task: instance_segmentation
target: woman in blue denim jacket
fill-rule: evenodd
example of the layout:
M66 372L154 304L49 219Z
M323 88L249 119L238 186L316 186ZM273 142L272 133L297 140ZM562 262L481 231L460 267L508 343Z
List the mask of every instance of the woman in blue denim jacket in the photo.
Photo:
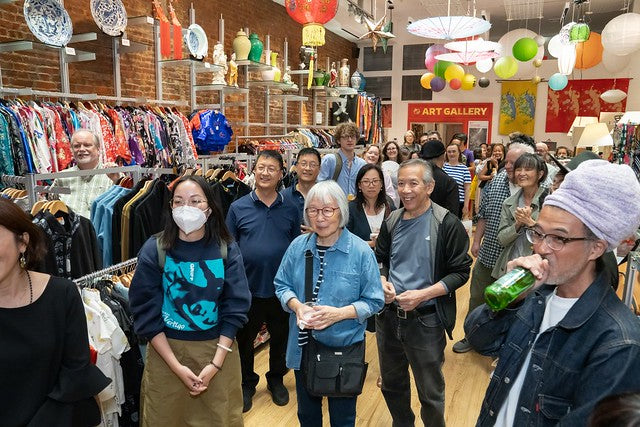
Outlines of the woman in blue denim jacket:
M345 227L349 216L346 195L334 181L326 181L316 184L309 192L305 200L304 219L314 230L313 234L299 236L292 242L284 256L275 279L276 294L285 310L290 313L289 332L286 358L287 366L295 371L299 421L302 426L322 426L322 398L309 395L305 387L303 374L300 370L302 355L310 333L321 343L330 346L347 346L364 340L366 320L384 306L384 299L377 262L373 253L366 243L349 232ZM330 398L329 411L332 426L354 426L355 422L356 397ZM305 253L308 249L313 253L313 288L312 303L305 305Z

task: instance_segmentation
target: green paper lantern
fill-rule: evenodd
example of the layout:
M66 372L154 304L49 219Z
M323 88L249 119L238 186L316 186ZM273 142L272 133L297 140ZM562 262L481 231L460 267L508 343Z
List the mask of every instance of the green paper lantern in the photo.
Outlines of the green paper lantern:
M517 73L518 69L518 62L512 57L508 56L506 57L502 57L497 60L494 66L494 71L497 76L503 79L507 79L513 76Z
M585 42L589 39L590 33L590 29L588 25L581 20L571 28L570 32L569 37L570 42L575 43L580 43Z
M436 63L433 71L435 75L444 79L445 77L445 72L448 67L453 64L452 62L448 61L442 61L440 60L436 62Z
M538 52L538 44L533 38L525 37L517 40L512 49L513 57L521 62L525 62L530 60L534 58Z

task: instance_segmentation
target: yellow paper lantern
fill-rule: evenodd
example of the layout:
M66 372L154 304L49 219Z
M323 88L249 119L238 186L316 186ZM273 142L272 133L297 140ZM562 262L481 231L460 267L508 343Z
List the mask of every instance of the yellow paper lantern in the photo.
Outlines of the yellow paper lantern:
M423 74L420 79L420 83L423 88L427 89L431 89L431 81L435 76L435 74L429 72Z
M497 60L494 66L494 71L497 76L503 79L507 79L513 76L517 73L518 69L518 63L514 58L510 56L505 56L507 57L502 57Z
M476 83L476 78L474 75L470 74L465 74L462 79L461 89L466 90L471 90L475 87Z
M462 80L465 74L463 67L457 64L452 64L447 67L447 68L444 73L444 77L447 82L449 82L454 79Z

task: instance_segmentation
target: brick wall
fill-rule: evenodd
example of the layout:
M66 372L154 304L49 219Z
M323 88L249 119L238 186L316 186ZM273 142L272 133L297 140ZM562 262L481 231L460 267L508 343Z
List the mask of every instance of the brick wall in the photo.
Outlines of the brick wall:
M266 33L271 35L271 50L279 52L282 59L284 38L289 43L289 63L295 70L299 62L298 51L301 41L301 26L289 17L284 8L271 0L236 0L232 1L212 0L193 0L196 13L196 22L203 27L208 37L210 62L213 45L219 40L218 23L221 14L225 21L225 52L230 56L234 36L240 28L249 27L251 32L256 32L264 43ZM96 52L96 61L70 63L69 68L71 93L95 93L102 95L115 96L112 53L112 38L101 32L92 19L88 0L65 0L64 3L74 25L74 33L98 32L97 40L73 45L75 49ZM30 87L41 90L61 91L58 52L50 49L38 49L34 51L0 54L0 65L2 72L2 84L11 87ZM122 97L136 97L157 98L155 86L155 70L152 26L129 27L127 33L130 40L150 45L146 52L125 54L121 56L121 77ZM19 40L36 40L27 27L23 15L23 0L0 7L0 42ZM189 100L188 69L164 69L163 74L163 91L165 99L176 99ZM352 56L354 44L327 31L325 46L319 48L319 64L324 68L327 56L333 60L349 58L352 65L356 61ZM250 96L250 122L260 122L264 121L264 89L252 89ZM123 0L129 16L152 15L151 1ZM178 18L185 28L189 23L189 1L177 0L174 4ZM281 101L272 101L270 111L272 122L282 122ZM300 123L297 103L290 102L288 109L289 123ZM227 110L227 116L232 120L243 120L243 111L240 107ZM207 93L199 97L198 102L218 103L215 93ZM309 124L311 105L309 101L304 107L303 121ZM198 83L208 83L212 76L206 74L198 76ZM253 128L251 134L263 133L264 129ZM185 45L184 50L185 57L188 53Z

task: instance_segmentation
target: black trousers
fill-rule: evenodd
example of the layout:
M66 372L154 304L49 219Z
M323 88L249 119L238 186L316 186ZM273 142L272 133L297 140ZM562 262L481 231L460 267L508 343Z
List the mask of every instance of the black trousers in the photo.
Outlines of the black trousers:
M288 371L285 360L287 343L289 314L283 310L278 299L275 296L271 298L253 298L250 310L248 314L248 322L237 334L237 339L240 355L242 371L242 387L249 389L255 389L259 381L259 377L254 371L254 341L264 322L270 335L269 344L269 370L266 375L268 382L275 381L281 381L283 377Z

